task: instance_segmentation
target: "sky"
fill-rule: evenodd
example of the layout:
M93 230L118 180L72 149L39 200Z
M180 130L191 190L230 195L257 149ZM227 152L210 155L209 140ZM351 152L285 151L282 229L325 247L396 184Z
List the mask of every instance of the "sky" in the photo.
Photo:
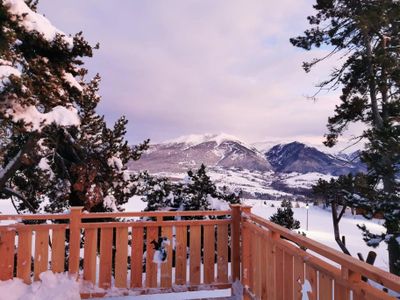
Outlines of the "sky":
M313 0L155 0L151 1L129 0L40 0L39 12L44 14L52 23L63 31L70 34L83 31L85 37L91 44L100 43L100 47L86 63L91 75L99 72L102 77L100 92L102 99L98 109L98 114L104 114L110 127L121 114L129 119L127 138L133 144L148 138L155 143L189 134L214 133L227 133L249 142L276 140L297 140L313 143L321 143L326 129L327 119L338 102L338 92L320 93L316 102L307 98L318 90L314 86L327 77L337 61L323 63L307 74L301 67L302 62L324 55L328 49L320 49L309 52L293 47L288 38L300 35L308 26L306 17L312 13Z

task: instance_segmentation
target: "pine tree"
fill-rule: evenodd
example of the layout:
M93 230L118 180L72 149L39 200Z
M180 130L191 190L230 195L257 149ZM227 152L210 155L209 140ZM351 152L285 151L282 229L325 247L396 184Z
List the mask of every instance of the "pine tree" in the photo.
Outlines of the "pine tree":
M206 168L203 163L195 173L191 170L187 173L186 183L183 188L182 197L182 204L185 210L207 210L209 206L209 197L212 197L216 195L216 187L213 183L210 178L206 173Z
M364 181L369 183L368 193L361 196L358 205L362 205L373 215L375 211L384 214L386 233L383 233L388 244L390 272L400 275L400 245L396 240L400 235L400 194L399 182L395 177L399 175L400 147L400 127L399 123L400 107L399 89L400 81L400 26L398 19L400 12L400 2L389 0L357 1L334 0L318 0L314 6L316 14L308 17L311 28L305 31L305 35L291 39L292 44L307 50L324 45L331 47L331 52L325 56L303 64L304 69L308 71L316 64L335 55L341 57L342 64L335 69L328 79L320 84L320 89L333 89L341 87L340 105L336 106L335 113L328 121L328 131L325 144L332 147L350 123L361 122L366 126L360 138L367 141L365 148L361 153L361 157L368 167L368 178Z
M186 176L182 182L171 182L169 179L161 177L155 177L143 172L141 176L142 185L139 192L143 195L143 201L147 202L147 206L146 210L210 210L215 209L215 202L236 204L240 202L240 193L231 192L227 187L218 188L207 174L206 167L202 164L199 169L195 171L189 170Z
M293 217L294 213L292 209L292 204L290 200L283 200L281 203L281 207L277 209L277 212L270 217L270 221L282 226L291 230L300 228L300 222Z
M146 186L142 192L143 196L142 200L147 203L146 211L169 210L173 210L179 207L174 201L175 197L174 192L176 192L176 186L169 179L162 177L150 176L147 172L142 174L142 179L145 183Z
M2 127L0 142L1 146L0 198L11 199L18 210L34 212L42 211L59 212L72 205L84 206L86 210L94 211L115 210L135 193L137 177L126 170L126 163L131 159L138 159L147 146L148 141L134 148L130 147L124 137L127 120L120 118L112 129L107 128L104 118L95 113L96 107L100 99L98 92L100 77L96 76L88 81L84 78L88 71L83 67L83 58L92 56L94 48L88 44L80 32L73 37L66 35L50 24L47 19L37 13L35 1L5 0L0 3L1 42L0 47L0 120Z

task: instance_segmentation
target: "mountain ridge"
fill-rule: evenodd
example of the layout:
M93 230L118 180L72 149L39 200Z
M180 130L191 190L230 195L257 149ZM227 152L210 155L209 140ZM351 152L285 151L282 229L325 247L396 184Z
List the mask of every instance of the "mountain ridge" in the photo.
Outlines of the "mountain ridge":
M286 173L294 172L301 173L316 172L335 176L350 173L354 173L366 170L358 159L354 162L355 153L343 155L335 155L323 152L312 146L297 141L272 145L268 151L263 152L258 150L254 145L243 142L237 137L226 134L211 134L196 134L183 136L160 143L151 145L149 150L145 152L140 160L129 165L137 169L145 169L151 172L182 172L199 167L202 163L212 168L218 167L228 169L246 169L252 171Z

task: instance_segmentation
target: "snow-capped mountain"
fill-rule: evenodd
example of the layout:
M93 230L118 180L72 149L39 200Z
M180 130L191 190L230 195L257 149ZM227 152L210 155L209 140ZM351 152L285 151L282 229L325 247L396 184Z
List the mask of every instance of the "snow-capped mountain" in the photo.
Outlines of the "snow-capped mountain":
M278 199L282 197L300 197L309 195L311 186L320 178L327 180L337 175L364 170L360 162L354 160L355 155L351 154L339 156L325 153L317 149L298 142L292 142L284 144L263 143L256 145L264 149L270 148L267 152L261 152L252 145L246 144L236 137L224 134L205 134L184 136L158 144L151 145L149 150L137 161L130 163L129 168L135 171L147 170L151 173L168 177L175 180L181 180L189 169L197 169L202 163L206 165L210 175L217 185L222 185L230 186L232 190L242 190L246 198L273 199Z
M252 171L259 171L263 172L272 170L272 167L263 154L258 151L253 147L242 142L238 138L223 134L207 134L203 135L193 135L185 136L159 144L152 145L139 161L131 163L130 167L134 169L146 169L151 172L184 172L190 169L198 168L202 163L209 167L245 169Z
M265 154L268 160L271 164L276 172L289 173L291 172L304 173L316 172L324 174L339 175L351 173L355 173L365 171L365 167L358 161L354 161L353 159L356 155L336 156L322 152L317 149L298 142L294 142L286 144L280 144L273 147L268 151Z

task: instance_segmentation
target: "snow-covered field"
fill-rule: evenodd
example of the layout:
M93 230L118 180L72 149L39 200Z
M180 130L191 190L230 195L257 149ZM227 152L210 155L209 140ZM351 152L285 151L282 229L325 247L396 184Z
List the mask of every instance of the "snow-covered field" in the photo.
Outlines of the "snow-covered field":
M268 199L278 199L283 196L287 196L292 198L296 196L294 194L280 190L273 186L273 182L279 182L288 188L295 189L311 189L311 186L317 183L318 179L321 178L328 181L335 176L313 172L304 174L294 172L290 173L283 173L279 174L272 172L268 172L252 171L235 169L211 168L207 173L215 184L220 187L225 186L234 192L242 191L246 193L247 197L256 199L261 197ZM178 180L182 180L186 175L186 173L159 172L153 175L170 178L175 181Z
M353 256L356 257L358 252L362 253L363 257L367 257L368 252L372 250L378 254L374 265L387 271L388 269L388 257L386 244L382 243L379 247L375 248L367 247L361 236L361 231L357 228L357 224L365 224L373 233L379 233L384 231L384 227L382 226L383 220L374 219L370 221L359 215L354 216L348 210L340 222L341 235L346 235L346 245ZM299 202L300 208L293 208L295 218L300 221L302 227L298 230L305 232L308 237L335 249L341 251L334 239L331 212L329 209L323 209L319 207L310 206L308 212L308 231L307 228L307 210L304 203ZM245 203L252 205L252 212L261 217L268 219L276 210L279 205L280 201L245 200ZM272 203L275 207L271 207Z

